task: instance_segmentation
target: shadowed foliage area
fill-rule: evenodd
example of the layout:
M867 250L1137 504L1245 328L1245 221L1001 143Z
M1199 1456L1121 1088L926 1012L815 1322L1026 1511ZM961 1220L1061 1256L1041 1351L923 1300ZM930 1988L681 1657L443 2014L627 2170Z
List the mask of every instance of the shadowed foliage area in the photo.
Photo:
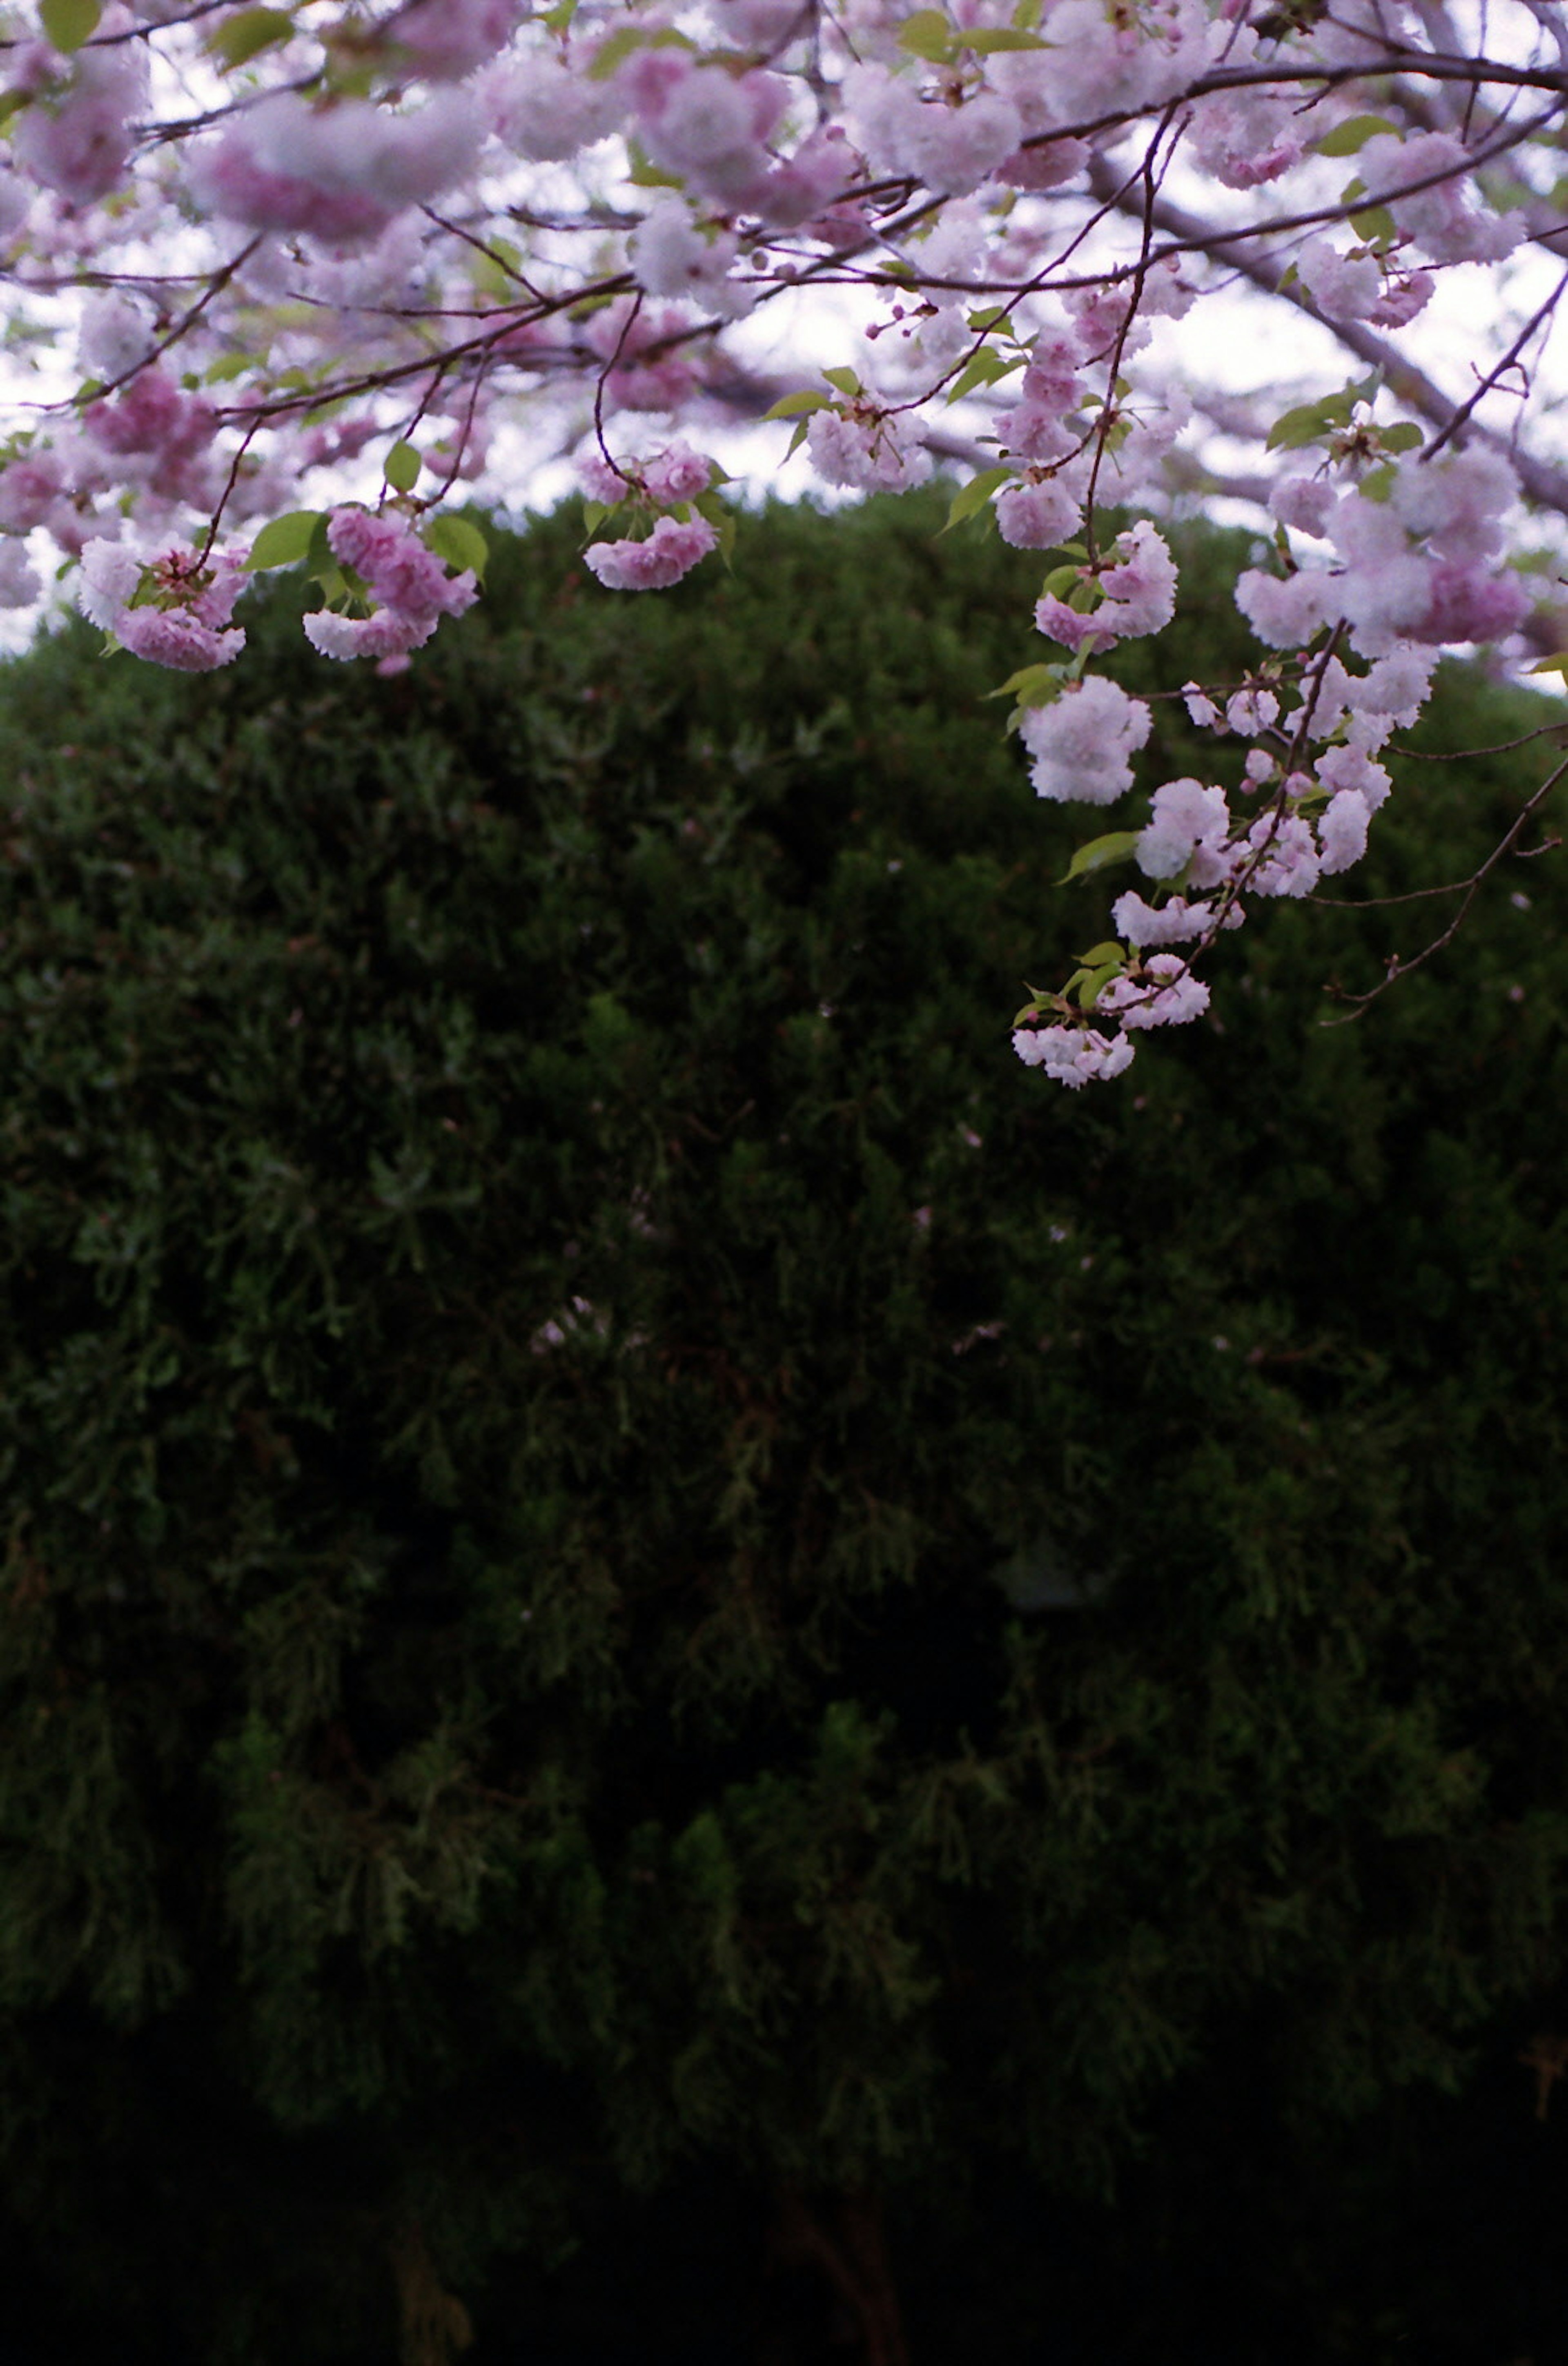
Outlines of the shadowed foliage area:
M108 661L74 628L6 669L0 1125L6 1296L0 1437L9 1549L0 1620L0 2143L12 2281L51 2312L44 2358L231 2366L494 2362L1116 2360L1499 2361L1568 2337L1551 2227L1568 2196L1559 2128L1518 2060L1566 2025L1568 1563L1562 1552L1565 1087L1561 857L1503 865L1452 947L1348 1026L1323 982L1365 989L1450 909L1262 910L1215 955L1213 1020L1146 1042L1122 1083L1071 1096L1019 1065L1007 1022L1104 930L1105 884L1053 885L1102 819L1039 806L989 691L1029 658L1036 567L915 501L748 522L736 564L649 602L601 593L561 518L497 547L486 602L393 680L314 659L286 589L257 613L243 666L199 681ZM1472 872L1556 754L1551 739L1483 757L1557 714L1451 668L1348 895L1391 894ZM1162 682L1255 659L1228 597L1248 540L1192 530ZM1239 778L1242 745L1207 739L1165 700L1146 775Z

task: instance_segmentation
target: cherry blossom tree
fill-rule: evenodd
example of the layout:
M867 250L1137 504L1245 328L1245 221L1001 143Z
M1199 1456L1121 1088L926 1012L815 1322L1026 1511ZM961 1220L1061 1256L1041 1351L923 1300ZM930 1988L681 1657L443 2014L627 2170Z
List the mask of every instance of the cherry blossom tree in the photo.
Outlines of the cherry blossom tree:
M1045 557L1033 656L1004 687L1039 796L1107 808L1144 789L1146 813L1081 845L1071 876L1130 865L1137 878L1061 991L1032 992L1013 1036L1021 1058L1072 1087L1126 1069L1144 1031L1203 1011L1202 956L1260 898L1306 896L1356 863L1392 782L1381 756L1420 711L1443 648L1483 643L1557 664L1551 605L1568 477L1551 459L1543 355L1567 281L1568 12L1543 0L566 0L531 14L521 0L42 0L6 14L0 213L14 399L0 472L0 603L31 605L51 560L111 640L148 662L205 671L243 652L242 595L259 572L301 567L320 593L304 630L321 657L395 670L479 595L486 546L465 505L514 497L541 456L574 455L585 500L588 568L615 592L667 587L731 542L736 511L711 445L749 420L771 469L797 451L829 486L896 492L955 466L953 513ZM1170 622L1178 574L1158 520L1194 481L1237 492L1269 525L1267 555L1235 587L1258 650L1246 680L1169 684L1213 742L1213 778L1140 782L1152 713L1100 667L1120 642ZM1224 348L1288 317L1303 329L1308 378L1281 407L1226 386ZM1517 848L1558 773L1533 786L1506 847ZM26 382L66 364L74 375L52 400Z

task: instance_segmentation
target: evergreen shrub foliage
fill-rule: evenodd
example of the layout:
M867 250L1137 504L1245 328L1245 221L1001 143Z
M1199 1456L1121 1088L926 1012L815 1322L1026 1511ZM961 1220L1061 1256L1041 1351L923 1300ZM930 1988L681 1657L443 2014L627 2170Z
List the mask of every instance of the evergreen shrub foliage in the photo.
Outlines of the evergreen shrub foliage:
M102 660L74 628L6 669L0 1122L6 1256L0 2141L18 2239L92 2309L234 2366L375 2352L404 2241L479 2321L493 2260L568 2248L600 2194L713 2164L763 2192L881 2193L915 2230L956 2206L975 2161L1007 2158L1064 2197L1107 2191L1163 2090L1249 2029L1249 2061L1288 2124L1364 2112L1411 2082L1461 2083L1472 2034L1564 1970L1564 990L1560 858L1509 864L1450 951L1346 1027L1321 983L1367 986L1448 907L1266 913L1223 948L1213 1022L1149 1042L1122 1085L1069 1097L1015 1062L1008 1018L1103 921L1104 883L1056 889L1083 818L1038 806L987 693L1016 666L1033 566L913 503L749 524L736 570L644 603L599 592L559 519L499 548L486 603L392 681L314 660L279 596L240 670L197 682ZM1357 896L1470 872L1539 772L1540 749L1402 766ZM1191 671L1255 659L1228 604L1237 542L1205 535L1186 548ZM1454 669L1419 747L1509 741L1545 714ZM1157 774L1236 766L1162 706Z

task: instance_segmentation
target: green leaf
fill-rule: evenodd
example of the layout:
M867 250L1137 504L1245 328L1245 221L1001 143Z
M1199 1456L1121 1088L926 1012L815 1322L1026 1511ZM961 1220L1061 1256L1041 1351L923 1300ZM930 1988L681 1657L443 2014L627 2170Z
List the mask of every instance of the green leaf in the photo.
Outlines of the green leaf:
M989 700L1012 695L1021 706L1037 705L1048 703L1057 693L1067 669L1047 660L1021 669L996 690L984 695Z
M384 466L384 478L398 492L406 493L411 492L419 476L423 464L418 451L409 443L400 440L388 454Z
M427 520L421 531L426 546L449 564L461 570L471 570L482 581L489 557L489 546L481 531L466 518L451 513L441 513Z
M822 373L828 383L846 397L852 399L859 397L863 390L861 380L852 369L845 366L826 368Z
M1397 133L1399 128L1388 118L1371 113L1356 115L1340 123L1312 143L1316 152L1325 157L1336 158L1355 154L1371 138L1379 133Z
M1066 884L1131 859L1134 852L1141 831L1121 830L1103 835L1079 847L1072 857L1068 871L1057 884Z
M986 508L992 495L1015 474L1011 467L1002 466L978 472L953 499L946 524L941 531L943 535Z
M1380 205L1356 211L1350 218L1352 227L1360 240L1367 244L1380 244L1393 242L1398 237L1397 225L1388 207Z
M540 17L538 21L549 31L558 33L566 31L570 27L577 12L580 0L557 0L557 4Z
M606 81L630 55L639 49L679 46L691 51L696 46L688 37L669 27L650 31L637 25L622 26L601 41L587 70L589 78L597 81Z
M225 71L235 71L269 48L291 39L296 29L292 17L282 9L254 6L221 21L209 36L205 47Z
M224 383L242 376L252 367L255 357L245 354L229 353L218 356L204 372L200 382L206 385Z
M972 331L982 333L1004 325L1010 333L1012 324L1009 317L1010 308L1006 303L976 310L967 315L967 325Z
M1124 948L1119 941L1105 941L1077 957L1088 968L1092 969L1111 963L1124 965L1126 956Z
M960 46L978 56L1004 51L1044 50L1051 45L1035 33L1024 29L999 28L975 31L963 36Z
M101 16L100 0L39 0L39 19L46 37L57 51L69 54L81 48L96 30Z
M1267 450L1295 449L1325 438L1336 422L1329 415L1327 403L1321 402L1294 407L1277 419L1269 432L1266 441Z
M929 7L917 10L900 25L897 38L899 46L908 52L933 64L948 64L956 54L958 39L945 12L938 8Z
M303 510L283 514L263 527L254 539L246 564L248 571L261 571L295 564L308 556L318 526L323 520L323 513Z
M347 584L330 545L328 513L320 513L315 517L306 554L309 579L324 586L329 603L346 592Z
M1562 650L1539 661L1526 670L1532 674L1559 674L1563 680L1568 686L1568 650Z
M802 390L781 397L763 415L764 422L796 417L830 407L829 399L818 390Z
M978 386L994 384L1024 366L1024 356L1007 358L987 344L973 356L948 392L946 399L949 404L954 403Z
M0 94L0 128L9 122L10 118L31 102L31 95L26 91L13 88Z
M1078 989L1079 1008L1086 1011L1093 1010L1105 986L1124 972L1125 962L1119 950L1117 958L1096 968L1086 975Z
M1380 431L1380 439L1385 450L1391 453L1401 453L1416 449L1425 442L1425 432L1414 422L1403 422Z
M681 176L665 171L656 165L647 152L636 140L628 140L627 146L629 167L627 177L634 186L646 188L682 188L684 185Z
M1062 598L1079 585L1079 571L1077 566L1067 565L1052 569L1045 578L1042 587L1042 597Z

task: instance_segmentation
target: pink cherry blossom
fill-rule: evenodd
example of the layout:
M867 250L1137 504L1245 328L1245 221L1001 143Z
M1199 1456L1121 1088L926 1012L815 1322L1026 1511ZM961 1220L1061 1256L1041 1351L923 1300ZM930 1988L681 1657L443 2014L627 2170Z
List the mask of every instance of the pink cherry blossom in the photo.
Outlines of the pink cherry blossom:
M1043 1067L1046 1077L1076 1089L1091 1081L1106 1081L1124 1072L1134 1056L1135 1046L1122 1033L1110 1037L1089 1026L1077 1028L1055 1025L1043 1028L1021 1028L1011 1037L1015 1053L1026 1065Z
M1187 777L1167 783L1156 790L1152 798L1153 818L1139 836L1134 854L1145 875L1156 879L1173 878L1190 867L1195 884L1215 884L1224 874L1223 854L1231 824L1224 789Z
M584 555L584 562L606 588L617 590L659 590L677 582L717 546L717 532L700 515L682 522L666 514L658 518L650 536L644 540L628 539L592 545Z
M1070 687L1048 705L1028 709L1020 725L1020 735L1033 758L1030 779L1042 799L1105 805L1114 802L1132 783L1131 755L1145 744L1152 727L1151 709L1104 676L1091 675Z

